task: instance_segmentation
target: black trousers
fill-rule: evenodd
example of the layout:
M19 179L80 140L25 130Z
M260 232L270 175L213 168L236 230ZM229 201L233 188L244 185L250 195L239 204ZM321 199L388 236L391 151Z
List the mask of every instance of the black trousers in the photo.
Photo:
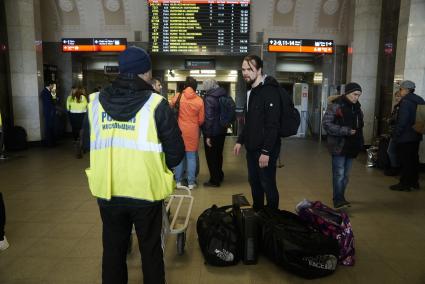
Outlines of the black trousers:
M5 207L2 194L0 191L0 240L3 240L4 238L5 230L4 232L6 219Z
M50 147L55 145L56 143L56 133L55 135L56 119L55 114L53 114L49 116L45 116L45 120L44 118L45 124L45 130L44 128L45 134L45 138L44 136L46 146Z
M123 284L128 282L128 274L126 260L127 252L132 226L134 223L139 244L139 249L141 254L142 262L143 279L145 284L161 284L165 283L165 274L163 258L163 252L161 244L162 216L162 203L158 202L151 206L111 205L99 204L100 212L103 223L103 247L102 270L102 284Z
M72 128L72 132L74 141L76 141L79 139L80 135L80 131L82 128L83 121L85 116L85 113L69 113L70 123Z
M224 174L222 169L223 165L223 149L226 135L220 135L218 136L210 137L212 147L209 147L206 143L206 139L204 136L204 142L205 154L208 167L210 175L210 182L216 184L220 184L224 178Z
M276 183L276 164L280 151L281 143L279 139L270 154L268 166L264 168L259 168L259 158L262 152L258 151L247 151L246 155L248 170L248 177L251 188L251 190L253 201L253 208L257 210L264 208L264 194L266 197L267 203L267 207L277 209L279 205L279 194Z
M407 186L415 186L418 184L419 176L419 156L418 154L420 141L415 141L417 142L413 142L399 143L397 145L397 152L401 168L400 179L400 183Z

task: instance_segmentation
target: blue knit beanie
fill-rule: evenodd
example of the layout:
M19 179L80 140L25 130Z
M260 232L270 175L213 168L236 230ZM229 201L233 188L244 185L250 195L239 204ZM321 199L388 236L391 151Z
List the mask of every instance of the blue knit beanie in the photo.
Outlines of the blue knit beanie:
M119 72L122 74L126 73L127 74L141 74L145 73L150 70L152 66L150 57L147 52L143 49L138 47L133 46L128 48L121 53L120 54L118 59L119 63Z

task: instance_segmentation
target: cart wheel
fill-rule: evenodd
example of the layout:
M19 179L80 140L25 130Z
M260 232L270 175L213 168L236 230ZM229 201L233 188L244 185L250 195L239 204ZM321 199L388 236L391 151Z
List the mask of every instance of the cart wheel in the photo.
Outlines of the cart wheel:
M182 233L177 234L177 251L178 255L183 255L184 253L186 235L184 232Z

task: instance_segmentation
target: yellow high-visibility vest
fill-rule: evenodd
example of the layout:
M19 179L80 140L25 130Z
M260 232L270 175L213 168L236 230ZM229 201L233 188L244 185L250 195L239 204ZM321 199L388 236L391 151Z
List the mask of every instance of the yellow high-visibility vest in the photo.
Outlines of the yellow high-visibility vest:
M0 111L0 130L2 130L2 115Z
M106 113L99 101L98 96L89 104L88 111L90 126L90 168L86 169L90 190L94 196L109 200L113 197L124 197L152 201L162 200L171 194L175 186L172 171L167 168L165 161L165 155L158 137L155 122L155 110L162 100L162 96L152 93L149 99L133 119L126 122L116 121Z
M67 110L72 113L83 113L87 112L87 106L88 104L87 100L85 96L81 96L81 98L80 102L77 102L76 98L73 99L72 96L68 96L66 106L67 106Z
M89 102L92 102L99 93L100 92L94 92L90 94L89 93L88 99L89 97Z

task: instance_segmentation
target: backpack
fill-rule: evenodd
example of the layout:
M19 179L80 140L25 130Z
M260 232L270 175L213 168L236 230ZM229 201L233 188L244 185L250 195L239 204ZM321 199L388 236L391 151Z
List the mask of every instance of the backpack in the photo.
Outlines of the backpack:
M182 96L182 92L180 93L179 93L173 109L172 108L176 121L178 121L179 114L180 102Z
M217 207L215 204L212 207L204 211L199 217L197 221L197 231L199 244L206 263L215 266L228 266L237 264L239 260L239 241L236 227L234 223L234 217L230 206Z
M416 111L416 115L415 124L413 125L413 129L420 134L425 134L425 105L423 104L418 104L417 107Z
M336 270L338 259L338 245L337 241L325 236L316 230L312 229L295 214L284 210L266 208L258 213L260 221L262 224L262 252L272 261L283 268L299 276L310 279L321 277L331 274Z
M338 241L339 249L339 262L343 265L350 266L354 265L355 261L354 235L353 233L351 224L347 214L344 212L335 210L326 206L319 201L312 202L305 200L296 205L296 210L299 216L314 228L318 230L325 235L333 238Z
M293 102L286 90L279 86L279 92L281 104L281 112L280 123L279 136L283 138L295 135L297 134L300 124L300 113L295 107Z
M232 97L228 95L224 95L226 96L220 96L219 99L219 104L220 110L219 121L220 125L224 127L227 127L236 120L236 105Z
M26 130L22 127L19 126L15 126L5 133L5 146L7 150L12 151L16 151L23 150L27 149L27 135Z

